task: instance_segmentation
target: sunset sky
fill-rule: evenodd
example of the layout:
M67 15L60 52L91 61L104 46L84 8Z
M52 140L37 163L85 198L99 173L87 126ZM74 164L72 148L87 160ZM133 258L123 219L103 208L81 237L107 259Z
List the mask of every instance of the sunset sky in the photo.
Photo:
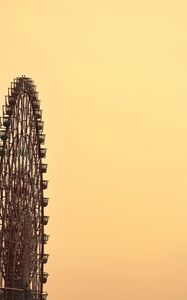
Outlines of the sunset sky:
M45 251L51 255L45 270L51 274L45 287L49 294L48 300L187 300L187 16L187 2L183 0L65 0L0 0L0 105L4 105L4 98L13 79L24 74L35 80L41 101L45 125L48 171L49 187L46 193L50 200L46 213L51 219L45 230L51 236Z

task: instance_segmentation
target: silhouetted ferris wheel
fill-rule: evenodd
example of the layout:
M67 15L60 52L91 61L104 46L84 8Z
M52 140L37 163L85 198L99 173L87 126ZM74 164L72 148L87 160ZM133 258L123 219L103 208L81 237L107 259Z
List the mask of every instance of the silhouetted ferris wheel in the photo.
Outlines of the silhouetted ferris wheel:
M45 300L47 297L47 293L43 291L43 284L46 283L48 275L44 270L44 266L47 262L48 256L44 251L44 246L48 240L48 235L44 233L44 227L48 222L49 217L44 215L44 209L48 204L48 198L45 197L44 192L48 185L48 181L43 178L47 170L47 164L42 163L42 159L46 157L46 150L43 146L45 139L43 132L42 110L40 108L40 103L34 82L29 78L23 76L17 78L13 81L6 97L1 119L0 138L0 299L5 300Z

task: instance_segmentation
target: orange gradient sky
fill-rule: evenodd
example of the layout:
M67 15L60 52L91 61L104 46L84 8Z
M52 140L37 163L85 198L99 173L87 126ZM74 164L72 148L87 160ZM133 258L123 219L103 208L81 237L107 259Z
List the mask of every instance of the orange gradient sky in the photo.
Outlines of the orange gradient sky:
M49 165L47 177L50 181L47 194L50 198L50 204L45 213L51 216L45 231L51 235L46 250L51 255L46 269L50 274L46 289L51 300L187 300L187 33L187 2L183 0L133 0L129 1L123 0L50 0L0 0L0 105L4 105L4 97L12 79L23 74L33 78L38 88L42 104L48 153L46 161Z

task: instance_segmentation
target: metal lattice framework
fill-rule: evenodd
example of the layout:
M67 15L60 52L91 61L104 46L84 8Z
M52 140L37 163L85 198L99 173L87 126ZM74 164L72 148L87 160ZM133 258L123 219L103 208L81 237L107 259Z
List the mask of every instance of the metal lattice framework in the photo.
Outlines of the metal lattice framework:
M48 222L49 217L44 215L44 208L48 203L48 198L44 198L44 191L47 187L48 181L43 179L43 175L47 170L47 164L42 163L42 159L46 157L46 149L43 145L45 141L45 134L43 134L43 129L42 112L40 108L40 103L34 82L29 78L23 76L15 79L12 83L5 100L5 104L3 107L3 116L1 117L0 140L0 299L5 300L45 300L48 294L43 291L43 284L46 283L48 275L44 270L44 266L47 262L48 256L44 251L44 246L47 242L49 236L44 233L44 227Z

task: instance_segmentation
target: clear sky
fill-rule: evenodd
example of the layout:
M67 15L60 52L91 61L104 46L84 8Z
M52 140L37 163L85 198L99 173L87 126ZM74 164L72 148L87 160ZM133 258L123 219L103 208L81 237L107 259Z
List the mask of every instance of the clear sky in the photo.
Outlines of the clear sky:
M187 300L187 294L187 43L187 2L183 0L133 0L129 1L123 0L31 0L0 0L0 105L4 104L4 97L13 78L24 74L33 78L37 85L42 103L48 153L46 160L49 164L48 175L50 204L46 213L52 217L45 231L51 235L46 251L51 255L46 269L50 274L46 289L49 293L49 300Z

